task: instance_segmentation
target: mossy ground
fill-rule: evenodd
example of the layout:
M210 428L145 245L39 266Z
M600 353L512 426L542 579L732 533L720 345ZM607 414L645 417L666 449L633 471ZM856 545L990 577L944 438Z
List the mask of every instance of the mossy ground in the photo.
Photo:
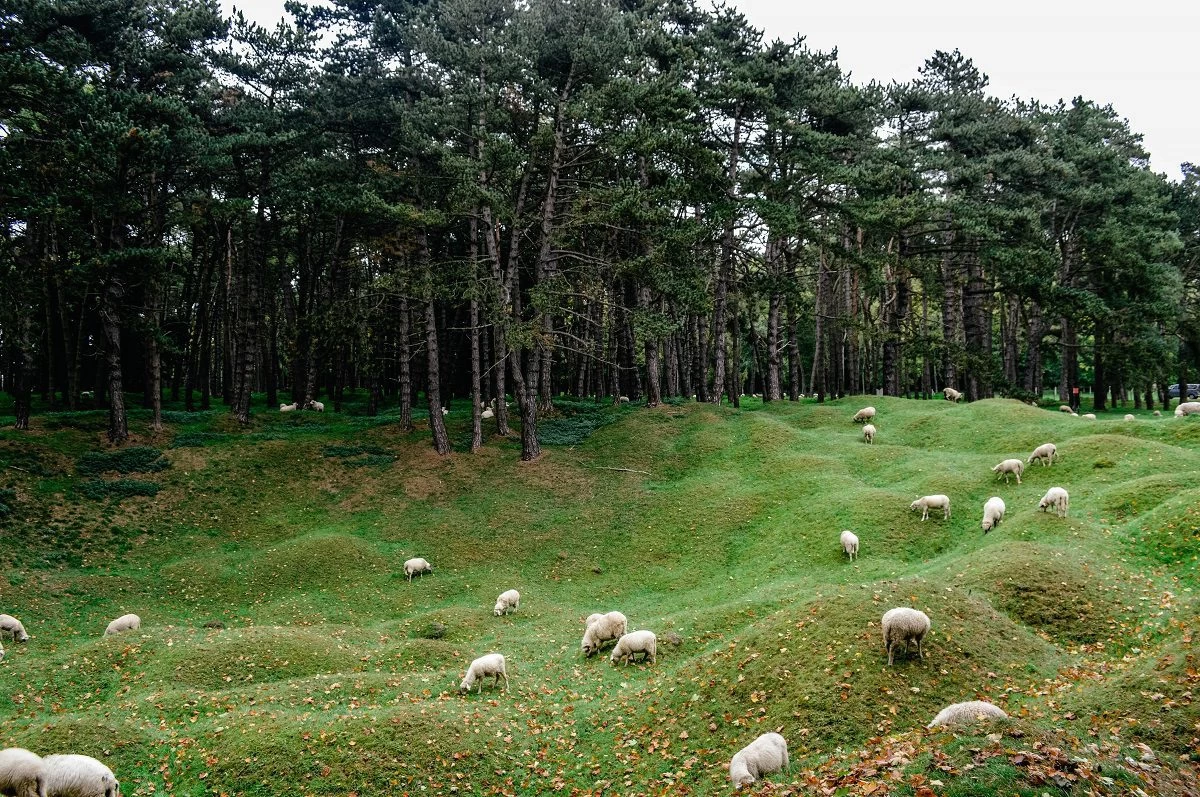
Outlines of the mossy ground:
M490 794L715 794L729 791L725 768L731 754L761 731L780 729L792 745L793 769L771 779L778 793L1065 794L1075 787L1107 792L1185 793L1200 753L1194 644L1200 525L1200 422L1117 412L1093 422L1004 400L960 404L857 397L829 403L746 403L741 410L684 404L651 409L565 404L541 461L521 464L516 441L492 438L480 453L435 457L423 432L403 433L395 415L261 413L243 430L221 413L167 413L168 430L153 436L142 411L133 412L134 444L163 454L101 456L104 412L42 413L30 433L0 432L0 488L7 489L0 609L24 618L34 638L0 662L0 744L97 755L116 769L127 795ZM659 663L617 668L578 653L584 615L615 608L660 636ZM934 619L926 658L885 663L878 618L896 604L920 607ZM958 735L921 729L948 702L988 698L1014 715L1011 721ZM493 649L508 656L512 690L460 697L455 690L469 659ZM1054 441L1062 458L1051 467L1029 466L1020 485L997 481L990 467ZM90 498L79 484L119 477L157 484L156 494ZM908 503L932 491L952 496L952 518L922 521ZM1071 490L1071 517L1063 521L1036 508L1051 484ZM980 532L981 505L991 494L1004 496L1009 514L992 534ZM878 407L876 444L867 446L849 416L866 402ZM106 621L130 610L143 617L142 631L103 639ZM499 619L490 610L498 592L520 588L522 609ZM406 583L400 564L415 554L432 560L435 574ZM857 531L862 559L850 564L837 546L842 528ZM457 449L466 435L465 409L448 415Z

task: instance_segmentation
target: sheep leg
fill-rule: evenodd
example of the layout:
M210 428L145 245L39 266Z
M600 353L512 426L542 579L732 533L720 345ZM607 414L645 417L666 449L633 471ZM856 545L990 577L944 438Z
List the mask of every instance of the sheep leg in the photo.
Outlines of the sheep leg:
M503 676L505 687L504 687L506 692L507 692L509 688L509 684L506 673L502 672L501 675Z

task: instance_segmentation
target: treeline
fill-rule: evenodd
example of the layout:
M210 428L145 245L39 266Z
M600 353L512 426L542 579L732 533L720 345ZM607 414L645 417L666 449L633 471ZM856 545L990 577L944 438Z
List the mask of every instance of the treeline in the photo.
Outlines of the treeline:
M125 391L141 392L157 423L164 395L199 410L221 400L242 423L250 419L253 393L265 393L267 406L322 398L336 410L348 388L369 390L369 412L396 402L407 427L416 402L426 402L435 449L450 450L440 408L450 397L474 396L474 446L483 442L482 410L494 396L516 396L524 458L538 456L537 419L556 395L714 401L760 392L765 400L866 392L926 396L952 385L971 398L1091 389L1098 410L1111 402L1166 403L1166 382L1186 382L1200 351L1200 172L1188 166L1180 184L1151 173L1139 137L1111 107L1082 99L1050 106L989 97L986 77L961 53L934 53L912 83L854 86L831 54L764 37L731 7L704 8L691 0L333 0L326 6L289 5L293 18L272 30L222 16L215 0L9 0L0 16L0 334L19 427L27 427L33 395L60 407L108 406L112 441L127 437ZM502 400L488 426L508 435L510 420Z

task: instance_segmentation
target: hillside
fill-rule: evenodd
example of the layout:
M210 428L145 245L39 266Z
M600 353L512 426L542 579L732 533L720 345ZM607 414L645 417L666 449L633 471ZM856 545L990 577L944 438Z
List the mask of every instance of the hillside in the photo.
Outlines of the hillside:
M401 433L394 415L262 414L244 431L222 413L168 413L169 430L154 438L135 412L132 444L162 451L106 449L103 412L35 414L32 432L0 431L0 487L7 488L0 609L23 619L33 638L0 661L0 745L93 754L114 768L127 795L723 794L730 755L763 731L780 730L790 743L793 764L770 793L941 794L1195 793L1200 734L1195 645L1200 544L1200 421L1115 414L1091 422L1001 399L962 404L859 397L823 404L593 408L569 403L546 430L546 455L521 465L518 442L493 439L479 454L462 453L465 409L448 415L457 453L441 459L428 450L427 432ZM659 663L618 668L578 652L585 614L611 608L660 636ZM897 604L922 608L934 621L925 662L900 657L887 668L878 618ZM1014 719L956 735L922 728L946 704L976 697L996 702ZM456 687L469 660L494 649L508 656L512 690L460 696ZM1051 468L1028 466L1023 484L996 482L991 466L1050 440L1062 456ZM953 516L921 522L908 503L934 491L951 495ZM1051 484L1071 490L1071 516L1064 521L1036 509ZM879 408L877 443L866 446L849 416L866 402ZM981 534L981 505L991 494L1004 497L1009 513L995 532ZM143 617L141 631L102 638L107 621L127 611ZM499 592L512 586L523 594L520 611L499 619L490 610ZM430 558L435 573L407 584L400 565L410 555ZM862 539L861 560L850 564L837 546L843 527Z

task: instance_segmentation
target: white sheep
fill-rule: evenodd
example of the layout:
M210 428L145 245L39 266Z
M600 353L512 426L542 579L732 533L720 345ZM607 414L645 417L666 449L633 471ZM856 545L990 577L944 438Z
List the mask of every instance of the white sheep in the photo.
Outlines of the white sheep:
M944 518L947 520L951 518L950 501L947 495L936 494L921 497L910 504L910 510L922 509L922 521L928 520L930 509L942 509Z
M1032 464L1036 460L1040 461L1043 466L1047 466L1051 465L1053 460L1056 456L1056 446L1052 443L1045 443L1035 448L1027 460L1028 464Z
M1161 411L1159 410L1154 410L1153 413L1152 413L1154 417L1161 417Z
M1008 718L1007 713L990 702L975 700L952 704L941 710L929 724L927 728L966 724L991 718Z
M1054 508L1058 517L1063 518L1067 517L1069 505L1069 495L1067 490L1061 487L1056 486L1049 489L1040 501L1038 505L1041 510L1045 511L1050 508Z
M120 788L119 783L110 769L98 760L84 755L69 754L65 755L50 755L42 758L45 775L45 792L48 797L118 797Z
M614 666L623 660L627 666L637 652L643 654L643 661L656 662L656 636L653 632L646 630L640 630L623 634L618 640L612 651L610 661Z
M627 618L617 610L599 616L591 615L581 642L581 648L586 657L593 655L599 650L603 643L616 640L627 633Z
M489 407L483 410L481 414L481 419L485 420L494 418L495 414L493 409Z
M1200 414L1200 402L1184 402L1178 405L1174 413L1175 417L1185 417L1192 414Z
M620 396L619 399L619 403L626 404L626 403L630 403L630 398L626 396Z
M1085 413L1081 417L1091 420L1096 420L1097 416L1092 413Z
M848 530L843 530L840 535L840 543L843 551L849 556L852 562L858 556L859 548L859 538L852 532Z
M947 401L948 400L957 403L962 397L962 393L951 387L946 387L942 390Z
M46 797L45 776L43 758L23 748L9 748L0 751L0 794L18 797Z
M868 406L857 411L851 420L854 422L862 422L864 423L874 418L876 414L876 409L872 406Z
M404 572L409 583L416 574L422 576L426 573L432 573L433 567L426 559L419 557L414 557L405 561L404 566Z
M1009 475L1011 474L1016 476L1019 485L1021 482L1021 476L1023 472L1024 464L1020 459L1006 459L992 468L992 472L1002 475L1007 485Z
M1067 405L1060 405L1059 410L1060 412L1070 414L1075 414L1073 409Z
M2 644L0 644L0 661L3 661L4 655L5 657L5 652Z
M10 636L14 642L26 642L29 638L25 628L19 619L7 614L0 614L0 638L6 636Z
M138 615L130 613L117 618L109 623L104 633L106 636L139 629L141 625L141 620Z
M863 426L863 435L866 443L872 443L875 435L877 431L875 425L868 423Z
M1123 419L1125 421L1134 421L1136 417L1132 414L1126 414Z
M999 496L993 496L985 503L982 521L982 528L984 533L987 533L1002 521L1006 510L1004 501Z
M520 595L518 591L513 588L503 592L498 597L494 609L494 614L498 616L514 611L519 608L520 600Z
M931 627L930 619L924 612L908 607L898 607L889 610L882 616L882 625L883 637L888 658L888 665L892 666L895 650L902 641L905 646L905 654L908 655L910 642L916 643L919 658L923 659L923 639Z
M321 401L311 400L306 404L305 409L312 410L319 412L324 412L325 406Z
M460 692L468 692L478 679L479 683L478 692L482 691L482 679L488 677L495 677L494 686L498 688L501 678L504 682L506 691L509 686L506 670L506 664L505 657L498 653L489 653L474 660L470 665L459 687Z
M279 412L290 412L298 410L298 403L294 402L290 404L285 404L281 403L279 407Z
M736 790L749 785L763 776L784 770L790 765L786 741L779 733L770 732L761 735L733 756L729 766L730 779Z

